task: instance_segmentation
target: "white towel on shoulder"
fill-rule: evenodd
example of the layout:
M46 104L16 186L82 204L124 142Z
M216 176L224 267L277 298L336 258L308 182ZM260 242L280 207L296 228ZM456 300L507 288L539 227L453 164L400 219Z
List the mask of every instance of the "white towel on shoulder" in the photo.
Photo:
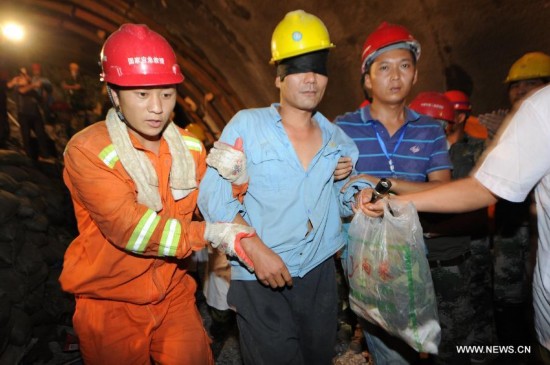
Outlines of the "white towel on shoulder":
M126 124L120 120L114 108L111 108L107 114L106 123L109 134L117 154L123 166L137 186L138 202L158 212L163 208L158 187L158 177L151 162L144 152L137 149L132 145ZM168 145L172 158L172 164L170 174L170 186L174 200L181 200L198 187L195 172L195 162L180 133L174 123L170 121L162 134Z

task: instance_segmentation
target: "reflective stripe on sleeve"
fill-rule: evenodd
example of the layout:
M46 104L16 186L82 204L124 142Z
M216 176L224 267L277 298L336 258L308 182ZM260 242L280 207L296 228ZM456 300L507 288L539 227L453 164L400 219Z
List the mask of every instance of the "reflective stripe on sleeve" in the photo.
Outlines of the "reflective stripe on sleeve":
M142 217L134 230L126 247L127 250L137 253L143 253L148 243L151 236L159 222L160 218L154 210L148 209Z
M202 150L202 146L201 141L193 137L187 136L182 136L183 139L186 145L189 149L190 150L192 150L200 152Z
M99 157L109 168L113 169L115 164L119 161L119 158L117 154L113 144L111 144L105 148L100 152Z
M169 219L166 223L163 231L159 248L159 256L175 256L177 247L181 236L181 225L179 221L175 219Z

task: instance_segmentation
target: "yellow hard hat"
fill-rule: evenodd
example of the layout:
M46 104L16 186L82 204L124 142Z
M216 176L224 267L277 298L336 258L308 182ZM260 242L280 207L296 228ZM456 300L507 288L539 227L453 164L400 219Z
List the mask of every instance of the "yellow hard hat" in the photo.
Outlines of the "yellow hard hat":
M550 77L550 56L542 52L530 52L518 59L511 67L504 83L508 83L516 81L540 78Z
M272 35L271 46L272 58L270 63L274 63L281 60L292 57L321 50L336 47L331 43L328 31L323 22L317 17L302 10L295 10L286 14L284 18L276 27Z
M203 128L203 127L196 123L192 123L194 122L188 124L185 128L185 130L191 133L196 137L202 141L204 143L206 140L206 134Z

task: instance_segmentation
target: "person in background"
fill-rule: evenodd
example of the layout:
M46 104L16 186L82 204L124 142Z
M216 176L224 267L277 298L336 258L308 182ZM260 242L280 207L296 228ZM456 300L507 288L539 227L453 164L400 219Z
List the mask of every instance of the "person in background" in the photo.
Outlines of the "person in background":
M392 199L413 202L419 212L459 213L487 207L501 199L517 202L525 200L533 189L536 201L538 232L538 247L532 287L533 291L534 323L537 337L537 349L511 346L516 352L531 349L536 351L536 359L531 359L537 364L550 364L550 212L550 117L550 86L546 86L527 97L503 125L505 126L495 144L491 147L470 176L423 192L391 197L390 204ZM368 193L363 196L358 196L357 206L363 213L373 217L383 215L384 202L372 204L367 201ZM503 359L513 359L515 364L520 363L513 354L502 354ZM521 341L521 346L531 346L530 338L526 337Z
M361 57L361 70L364 85L372 99L371 104L336 118L335 123L343 129L357 144L360 156L355 168L360 175L351 178L355 183L356 179L366 182L362 187L374 187L380 178L388 178L392 184L392 192L399 194L426 189L451 180L451 164L448 154L444 131L441 125L430 117L417 114L406 106L411 90L417 79L417 62L420 56L420 44L406 28L400 25L384 22L366 38ZM419 354L400 339L390 335L381 328L366 321L362 321L369 352L375 363L411 364L418 360ZM366 192L372 189L362 189Z
M197 210L198 187L206 168L204 147L199 140L176 126L170 118L176 102L176 85L184 80L172 48L162 36L141 24L124 24L105 41L101 53L102 78L105 82L113 105L105 121L96 123L76 134L69 142L65 150L63 178L72 197L79 233L66 250L60 281L63 290L75 295L76 303L73 326L78 337L83 360L87 364L196 364L214 364L210 342L195 304L196 283L188 272L186 258L211 242L213 246L250 264L240 247L241 238L255 236L253 228L231 223L209 223L192 219Z
M199 206L207 222L232 220L253 226L260 236L242 240L243 249L254 264L255 274L239 263L232 260L231 280L227 301L236 310L242 357L245 364L331 364L336 340L337 318L337 286L333 256L346 242L340 228L340 215L351 215L352 198L345 202L339 191L345 180L335 183L334 172L341 156L351 156L354 163L357 159L357 148L351 139L317 110L328 83L327 60L332 44L326 27L318 17L300 10L288 12L274 30L271 43L272 61L277 69L275 84L280 94L279 102L264 108L242 110L235 115L224 129L221 138L225 145L215 144L214 149L231 146L238 137L242 138L247 162L231 181L236 182L244 175L249 177L248 189L242 202L234 197L229 182L221 178L214 169L209 168L201 185Z
M15 101L17 106L18 118L23 147L26 153L30 158L49 163L54 163L55 159L51 154L48 141L49 140L44 127L44 121L40 107L41 101L39 92L40 92L42 85L40 80L33 81L26 68L21 66L18 75L11 79L7 84L7 88L13 88ZM33 131L36 137L38 152L31 142L31 131Z
M513 63L504 82L507 87L507 94L511 110L517 109L522 98L531 92L542 87L550 82L550 56L545 53L536 51L538 52L529 52L525 54ZM501 109L488 113L479 116L480 123L487 127L489 137L493 138L505 117L509 113L510 109Z
M0 148L7 148L10 137L10 126L8 118L7 97L7 84L9 76L7 71L0 64Z
M470 294L473 312L472 331L468 343L474 345L491 345L497 343L495 330L492 289L493 290L492 280L493 266L490 239L489 214L494 211L494 206L490 209L477 210L477 214L473 215L474 221L468 220L468 227L479 227L471 236L470 249L472 254L470 270ZM448 90L444 94L451 103L454 109L454 122L449 124L446 131L448 142L450 146L450 154L453 165L453 179L461 178L469 175L485 149L485 138L476 138L479 134L471 135L471 129L466 129L467 124L471 122L471 114L472 106L469 97L463 92L459 90ZM470 356L473 364L484 364L488 359L487 354L477 353Z
M529 319L526 315L531 307L530 298L530 284L534 263L535 252L537 248L537 240L536 209L533 204L535 197L529 196L524 202L514 203L502 200L497 203L495 209L493 240L494 262L494 304L497 335L501 344L519 345L529 333ZM525 97L531 93L547 85L550 80L550 56L542 52L529 52L518 59L511 67L505 80L511 110L503 110L498 113L487 114L479 116L481 122L487 126L490 136L496 135L504 117L518 109Z
M467 345L474 325L472 320L474 313L470 286L473 269L471 242L473 235L486 235L487 225L486 209L473 213L456 215L444 214L420 214L420 220L423 228L428 254L428 258L436 296L441 332L441 342L434 362L438 364L470 364L470 355L457 353L456 346ZM409 107L419 113L430 116L441 123L446 132L449 155L453 165L452 178L455 179L467 176L483 149L483 141L468 141L462 133L466 115L457 113L449 99L441 92L421 92L411 102Z
M231 274L231 267L225 253L206 247L203 251L195 252L199 279L202 284L202 290L212 321L208 329L210 334L216 342L223 343L227 335L229 335L236 326L235 312L231 309L227 303L227 294L229 287ZM212 139L208 134L205 128L197 122L192 122L186 125L184 129L200 140L208 151L212 146ZM207 161L212 165L212 157ZM216 348L213 348L214 354L216 356Z
M40 88L37 89L41 103L41 107L45 121L51 124L55 119L51 110L51 106L54 102L53 93L53 86L51 82L48 78L43 75L42 71L42 67L40 63L33 63L31 66L31 78L33 83L40 83Z
M61 86L65 92L66 98L72 110L73 115L73 119L71 122L70 136L90 124L88 113L89 113L89 107L90 103L88 99L89 95L87 95L86 81L81 73L79 64L75 62L71 62L69 65L69 75L62 81Z

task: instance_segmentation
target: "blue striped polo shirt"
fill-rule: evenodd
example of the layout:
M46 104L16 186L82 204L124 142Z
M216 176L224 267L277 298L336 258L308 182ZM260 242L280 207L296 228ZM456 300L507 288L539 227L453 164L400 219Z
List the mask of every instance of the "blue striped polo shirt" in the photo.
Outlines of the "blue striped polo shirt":
M406 123L391 137L382 123L372 118L369 105L365 107L343 115L336 118L335 122L356 144L359 150L359 157L356 167L357 172L372 175L380 178L384 177L388 178L393 177L408 181L425 182L429 173L440 170L452 169L452 164L449 157L445 133L439 122L430 117L418 114L409 108L405 108L406 116ZM389 160L386 153L390 156L394 166L394 173L391 172ZM381 144L384 143L386 154Z

